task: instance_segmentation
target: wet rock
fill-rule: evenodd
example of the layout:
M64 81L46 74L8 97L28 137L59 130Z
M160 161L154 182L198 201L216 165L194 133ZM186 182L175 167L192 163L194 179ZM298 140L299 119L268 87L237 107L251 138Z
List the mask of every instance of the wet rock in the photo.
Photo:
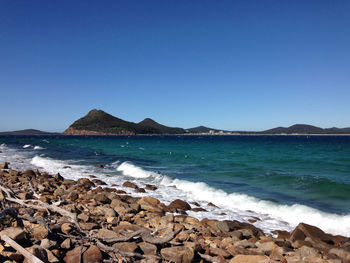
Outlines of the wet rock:
M157 187L153 185L147 184L146 183L145 189L148 190L154 191L157 190Z
M145 193L146 192L144 188L139 188L135 190L137 191L135 192L140 193Z
M97 246L93 245L92 245L84 252L83 257L83 263L98 263L102 262L102 254L100 250Z
M3 162L5 163L0 164L0 169L9 169L9 164L11 163L7 162Z
M104 168L104 165L103 164L99 164L98 163L97 168Z
M210 201L207 205L212 207L216 207L217 209L217 206L211 202Z
M54 178L56 181L62 181L65 179L58 173L57 173Z
M25 233L23 229L19 227L10 227L5 229L0 232L0 236L5 235L6 235L17 242L18 242L24 239L25 237Z
M186 246L182 247L183 246L178 246L176 247L170 247L161 249L160 253L163 258L169 261L171 261L175 263L191 263L194 257L194 252L191 248Z
M203 208L199 207L195 207L197 208L192 208L191 211L198 212L207 212L207 210Z
M136 189L139 187L137 185L131 182L127 181L125 182L124 182L122 186L124 187Z
M168 205L168 208L173 209L171 208L180 209L186 211L191 209L191 207L187 202L180 199L177 199L173 201Z
M108 185L106 183L101 180L97 179L93 179L92 182L96 185Z

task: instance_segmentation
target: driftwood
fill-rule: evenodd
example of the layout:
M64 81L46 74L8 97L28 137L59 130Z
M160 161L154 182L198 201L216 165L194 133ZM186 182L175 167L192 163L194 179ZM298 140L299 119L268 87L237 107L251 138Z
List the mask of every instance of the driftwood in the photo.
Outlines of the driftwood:
M2 235L1 238L4 241L30 261L30 262L35 263L44 263L44 262L35 256L25 249L12 239L6 235Z
M183 228L180 228L175 231L171 231L166 233L164 236L160 237L155 237L150 233L148 229L142 228L127 235L123 237L104 238L100 238L101 240L109 243L120 242L124 242L128 241L137 236L141 236L142 240L149 243L156 244L163 244L168 242L174 238L182 229ZM155 230L154 233L158 232L160 230Z
M36 193L32 184L32 180L29 180L29 186L31 190L33 193L34 197L35 197L39 199L41 196L41 195Z
M83 233L77 219L76 215L70 212L55 205L51 205L43 202L40 200L28 199L30 200L24 200L17 198L15 198L11 197L10 190L5 187L1 185L0 186L0 190L1 190L6 193L7 197L5 197L6 200L17 203L23 206L39 210L44 209L51 210L49 211L55 212L63 216L68 218L70 222L76 225L79 231ZM30 203L37 203L37 205L31 204L27 204Z
M120 250L116 248L105 245L99 241L97 241L96 244L100 249L107 253L112 252L119 254L126 257L133 257L144 258L144 256L143 255L139 253L125 252Z
M168 242L174 238L182 229L183 228L180 228L174 231L168 232L163 236L161 237L156 237L152 236L149 232L144 232L141 234L141 238L142 238L144 242L146 242L154 244L163 244Z

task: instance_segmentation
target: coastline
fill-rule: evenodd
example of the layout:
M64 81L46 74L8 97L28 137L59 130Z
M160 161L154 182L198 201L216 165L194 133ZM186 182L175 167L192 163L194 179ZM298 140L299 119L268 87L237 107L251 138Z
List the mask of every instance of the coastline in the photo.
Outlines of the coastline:
M330 235L315 227L300 223L292 233L275 230L275 237L265 234L252 224L226 220L222 221L205 219L199 220L194 217L188 216L186 211L200 211L202 207L178 199L166 205L157 199L149 196L138 197L120 190L120 185L108 186L102 181L92 176L76 180L65 180L59 174L53 175L35 170L17 171L9 169L2 169L1 174L1 186L14 191L10 197L22 200L22 205L15 204L3 188L2 199L9 207L15 207L19 215L14 225L25 237L11 236L20 243L29 246L28 250L40 257L49 254L53 262L74 262L73 258L78 254L84 258L83 262L90 262L87 255L93 251L95 255L101 255L95 262L102 262L102 259L124 258L130 262L166 262L171 260L175 262L210 262L338 262L350 260L350 238ZM49 215L45 209L23 208L29 204L35 204L37 202L51 206L54 204L72 215L74 220L65 218L53 210ZM124 182L123 186L135 192L152 192L155 186L145 185L143 189L131 182ZM5 249L0 254L6 258L16 253ZM45 221L46 227L40 224L38 217ZM154 236L140 233L144 233L157 232ZM139 236L129 237L140 230ZM22 219L24 227L17 223ZM11 168L4 163L2 168ZM57 242L52 247L46 244ZM87 242L86 235L92 235ZM28 209L34 210L28 215ZM29 217L35 221L30 223ZM11 228L9 224L5 230ZM13 232L6 231L9 235Z

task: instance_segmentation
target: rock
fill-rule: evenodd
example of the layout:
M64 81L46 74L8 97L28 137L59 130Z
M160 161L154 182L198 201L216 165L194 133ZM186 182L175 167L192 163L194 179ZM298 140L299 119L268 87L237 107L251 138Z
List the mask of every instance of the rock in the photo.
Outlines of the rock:
M94 183L87 178L81 178L78 180L78 184L82 185L86 190L90 189L90 188L95 186Z
M61 226L61 231L66 234L69 234L72 229L71 225L68 223L63 223Z
M294 230L291 234L289 239L293 242L297 240L304 240L308 237L309 238L315 242L320 242L320 241L328 244L333 245L334 243L331 236L325 233L320 229L314 226L303 223L300 223Z
M75 248L74 249L67 252L66 255L63 260L64 260L65 263L77 263L81 262L81 256L86 249L86 248L79 246Z
M45 262L48 262L48 257L47 253L45 249L39 246L35 245L33 246L25 249L29 252L41 260ZM25 263L29 263L32 262L27 259L26 259L22 262Z
M64 249L68 249L67 250L71 248L71 240L72 239L68 238L66 239L61 243L60 247Z
M83 263L98 263L102 262L102 254L100 250L97 246L93 245L92 245L84 252L83 257Z
M337 248L334 248L330 249L328 253L331 255L332 254L336 255L337 256L343 260L346 261L350 261L350 251L345 250L343 249Z
M142 197L137 203L140 205L141 209L151 212L158 213L163 213L163 209L161 208L161 204L159 200L155 198L151 197Z
M283 261L284 257L284 253L285 253L284 249L281 247L277 247L275 248L271 251L270 256L269 254L270 259L278 261Z
M9 164L11 163L7 162L3 162L5 163L0 164L0 169L9 169Z
M207 205L212 207L216 207L217 209L217 206L211 202L210 201Z
M104 193L98 193L94 195L93 198L95 200L104 204L109 202L109 200Z
M255 243L258 248L264 253L268 255L270 255L273 249L276 249L274 248L279 247L272 241L262 242L260 241Z
M57 173L54 178L55 178L56 181L62 181L65 179L58 173Z
M147 184L146 183L145 189L148 190L154 191L157 190L157 187L153 185Z
M42 239L40 243L40 246L45 249L50 249L55 246L56 246L57 242L52 240L50 240L46 238L44 239Z
M226 258L230 257L231 255L230 253L223 249L219 248L210 247L209 250L209 251L211 255L220 256Z
M315 249L310 247L304 246L302 246L302 247L296 250L297 254L299 255L301 259L307 258L311 256L316 256L320 253Z
M122 186L124 187L136 189L139 187L137 185L131 182L127 181L125 182L124 182Z
M38 225L32 229L32 234L35 240L41 240L45 239L48 235L48 230L44 227L42 225Z
M89 221L89 216L87 214L83 213L82 213L78 215L77 218L85 222Z
M136 242L120 242L113 244L113 247L124 252L128 252L132 253L136 250L138 246L137 246Z
M197 208L192 208L191 211L198 212L206 212L207 210L203 208L199 207L195 207Z
M186 211L191 209L191 206L186 202L182 200L178 199L175 200L168 205L168 208L173 209L171 208L180 209Z
M171 261L175 263L191 263L194 257L194 251L190 247L184 246L177 246L175 247L170 247L161 249L160 253L163 258L169 261Z
M17 242L18 242L24 239L25 237L25 233L23 229L19 227L8 227L0 232L0 236L5 235L6 235Z
M139 188L135 190L137 191L135 192L140 193L145 193L146 192L144 188Z
M138 245L145 255L156 255L157 253L157 247L156 245L145 242L142 242L138 244Z
M268 257L267 256L257 255L236 255L232 260L231 258L230 263L269 263L270 261Z
M104 168L104 165L103 164L99 164L98 163L97 168Z

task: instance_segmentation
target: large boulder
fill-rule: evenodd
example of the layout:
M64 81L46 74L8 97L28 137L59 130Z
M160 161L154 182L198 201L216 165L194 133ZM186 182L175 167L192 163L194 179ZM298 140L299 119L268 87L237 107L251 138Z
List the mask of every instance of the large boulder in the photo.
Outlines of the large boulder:
M331 235L327 234L320 229L314 226L303 223L300 223L294 230L291 234L290 239L293 242L299 240L304 240L307 238L317 243L322 242L331 245L335 244Z
M162 257L166 260L176 263L191 263L194 257L194 252L192 248L185 246L177 246L175 247L162 248L160 252Z
M0 164L0 169L9 169L9 164L11 163L7 162L3 162L5 163Z
M180 199L177 199L175 200L168 205L168 208L171 209L180 209L185 211L187 210L191 210L191 206L186 202Z

